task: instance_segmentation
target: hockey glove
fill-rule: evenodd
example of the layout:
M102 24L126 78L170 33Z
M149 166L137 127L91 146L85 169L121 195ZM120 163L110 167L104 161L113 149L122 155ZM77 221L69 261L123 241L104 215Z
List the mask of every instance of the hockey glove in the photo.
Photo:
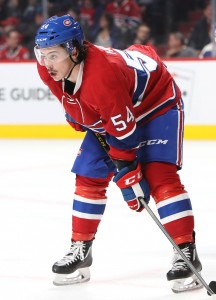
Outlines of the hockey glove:
M140 164L136 159L135 161L127 166L123 167L114 178L113 180L121 190L124 199L127 203L130 208L138 212L143 211L144 207L140 201L139 202L138 197L140 197L144 198L145 202L148 203L150 199L150 196L149 187L146 181L143 177L141 169Z

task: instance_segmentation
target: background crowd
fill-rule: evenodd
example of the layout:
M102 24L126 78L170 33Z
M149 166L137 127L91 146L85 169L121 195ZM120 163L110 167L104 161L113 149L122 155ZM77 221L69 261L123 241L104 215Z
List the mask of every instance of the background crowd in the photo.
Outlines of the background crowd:
M131 44L135 43L152 46L158 53L162 57L208 57L213 56L214 44L211 39L212 33L212 9L211 1L201 0L117 0L113 1L107 0L47 0L47 17L58 15L69 14L81 23L84 30L86 39L97 45L124 49ZM45 15L43 9L42 0L0 0L0 60L7 60L14 61L34 59L34 37L37 30L43 22Z

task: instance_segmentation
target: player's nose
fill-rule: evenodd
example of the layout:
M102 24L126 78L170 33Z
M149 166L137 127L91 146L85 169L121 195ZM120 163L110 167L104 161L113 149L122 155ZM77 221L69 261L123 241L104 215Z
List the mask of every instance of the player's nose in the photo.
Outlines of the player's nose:
M45 65L47 69L52 69L53 67L52 62L50 62L50 60L45 58L44 61L44 65Z

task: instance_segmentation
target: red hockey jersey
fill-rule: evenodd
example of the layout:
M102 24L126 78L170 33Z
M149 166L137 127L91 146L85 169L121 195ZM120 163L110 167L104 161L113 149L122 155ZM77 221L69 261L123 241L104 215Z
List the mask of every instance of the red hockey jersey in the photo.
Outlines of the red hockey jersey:
M97 47L87 42L87 56L84 62L81 63L79 72L73 94L68 94L64 88L64 82L57 82L52 79L45 67L38 65L38 70L41 77L44 82L63 105L68 117L68 121L74 121L92 130L106 135L107 140L111 147L121 149L124 151L137 147L137 142L135 138L135 132L137 127L166 112L178 102L181 97L181 93L162 61L151 47L140 45L133 45L124 51L108 48Z

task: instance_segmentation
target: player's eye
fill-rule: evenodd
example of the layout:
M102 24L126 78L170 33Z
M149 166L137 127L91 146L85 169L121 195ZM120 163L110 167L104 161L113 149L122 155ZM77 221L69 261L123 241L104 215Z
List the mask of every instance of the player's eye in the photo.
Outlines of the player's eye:
M48 56L48 59L51 61L55 61L57 59L57 55L53 54L52 54Z

